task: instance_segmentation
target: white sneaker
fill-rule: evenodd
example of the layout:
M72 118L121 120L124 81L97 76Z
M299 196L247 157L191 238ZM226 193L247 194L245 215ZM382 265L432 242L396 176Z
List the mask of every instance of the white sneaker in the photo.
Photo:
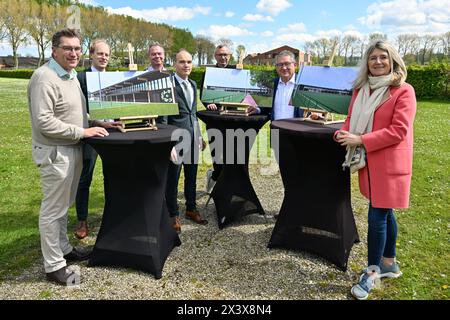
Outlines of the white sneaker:
M206 181L205 183L206 193L210 194L215 185L216 181L212 179L213 170L209 169L206 173Z

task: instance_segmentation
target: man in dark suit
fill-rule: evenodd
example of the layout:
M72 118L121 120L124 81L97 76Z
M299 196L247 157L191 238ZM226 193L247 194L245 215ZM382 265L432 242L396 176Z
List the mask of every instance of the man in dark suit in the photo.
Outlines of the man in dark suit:
M188 78L192 70L192 57L190 53L185 50L181 50L177 53L174 65L175 69L175 85L176 98L180 114L167 117L167 123L178 127L184 130L180 132L183 137L181 141L176 147L176 155L172 152L171 161L169 164L166 191L166 201L170 216L173 217L173 227L177 232L181 232L181 226L177 201L178 187L178 183L182 166L184 169L184 194L186 201L186 208L185 217L199 224L207 224L207 220L203 219L196 207L196 185L199 150L203 144L196 114L197 110L196 87L196 83L192 80Z
M80 239L85 238L88 234L88 226L87 222L89 201L89 190L92 180L97 154L95 150L88 144L83 144L83 166L76 196L76 208L78 223L75 232L75 236ZM89 108L87 90L86 72L105 72L108 64L110 56L110 48L104 39L97 39L92 42L89 51L91 62L91 66L84 71L77 74L78 79L86 101L87 112L89 113Z
M290 51L284 50L275 57L275 66L278 77L274 79L274 90L272 108L262 108L261 113L270 115L271 121L276 120L290 118L298 118L303 116L303 110L299 108L296 108L290 104L291 97L295 86L295 82L296 78L295 69L297 65L294 54Z
M229 47L225 44L221 44L216 47L214 56L216 60L216 63L215 67L219 68L236 69L236 65L230 65L229 62L231 58L231 51ZM213 170L209 169L206 173L206 182L205 184L207 193L211 193L212 190L221 172L223 165L213 161ZM209 103L202 101L202 102L208 110L217 110L221 108L221 104ZM205 75L203 73L202 84L200 90L200 97L202 97L204 78ZM219 159L223 156L217 153L217 150L215 150L214 159Z

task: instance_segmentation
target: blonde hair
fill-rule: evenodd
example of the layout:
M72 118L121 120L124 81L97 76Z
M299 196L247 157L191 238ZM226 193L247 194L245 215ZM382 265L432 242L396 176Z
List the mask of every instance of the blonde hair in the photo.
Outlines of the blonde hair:
M95 39L90 45L89 50L89 54L94 54L96 49L97 44L102 43L106 44L107 45L109 49L109 53L111 53L111 49L109 45L105 39Z
M363 57L361 61L360 68L358 75L353 84L353 88L357 89L361 88L368 80L370 74L368 66L368 60L370 55L375 49L379 49L387 52L389 57L390 61L392 79L391 86L399 86L406 80L407 76L407 70L405 64L403 60L396 49L388 42L384 40L377 40L372 42L366 50Z

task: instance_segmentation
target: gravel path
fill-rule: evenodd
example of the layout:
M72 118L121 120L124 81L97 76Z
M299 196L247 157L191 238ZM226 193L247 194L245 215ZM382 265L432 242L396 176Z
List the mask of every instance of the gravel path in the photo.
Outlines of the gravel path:
M7 280L0 284L0 299L187 299L259 299L263 300L284 299L351 299L349 291L365 261L366 203L353 191L355 217L362 242L354 246L350 255L348 271L344 273L322 258L307 253L276 249L270 250L266 248L274 226L274 220L269 216L278 212L283 198L283 189L280 174L261 176L259 167L251 166L250 173L254 187L268 217L255 214L247 216L222 230L217 227L214 205L212 201L203 213L210 222L207 226L196 225L182 218L181 246L174 249L166 261L161 279L157 280L151 275L141 272L128 269L95 267L89 269L85 263L77 264L81 268L82 284L77 288L67 288L46 282L42 261L37 261L35 265L15 278ZM207 198L204 192L198 192L199 209L204 208ZM95 235L91 235L81 243L93 245L95 241ZM199 174L198 187L200 191L204 189L203 175Z

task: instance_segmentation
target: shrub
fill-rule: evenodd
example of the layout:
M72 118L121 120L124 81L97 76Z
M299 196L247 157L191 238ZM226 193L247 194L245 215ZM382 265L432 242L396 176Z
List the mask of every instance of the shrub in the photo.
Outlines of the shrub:
M450 64L445 62L440 62L422 66L424 65L413 65L408 67L408 75L407 82L411 84L414 88L418 98L430 98L441 97L450 98ZM28 69L20 69L18 70L0 70L0 77L19 78L30 79L34 70ZM200 87L202 78L205 71L205 67L197 67L192 70L190 78L196 82L198 87ZM273 71L273 76L276 77L275 67L271 66L261 66L245 65L245 69L256 70ZM128 71L129 68L121 67L119 68L108 68L108 71ZM147 67L145 66L140 66L139 71L145 71ZM82 71L82 68L77 68L77 71ZM169 68L171 71L173 68Z
M9 78L18 78L27 79L31 78L32 74L33 74L34 70L30 69L18 69L16 70L0 70L0 77Z
M418 98L450 97L449 87L450 77L450 65L445 63L436 63L424 66L414 65L408 67L408 73L407 82L411 84L414 88Z

